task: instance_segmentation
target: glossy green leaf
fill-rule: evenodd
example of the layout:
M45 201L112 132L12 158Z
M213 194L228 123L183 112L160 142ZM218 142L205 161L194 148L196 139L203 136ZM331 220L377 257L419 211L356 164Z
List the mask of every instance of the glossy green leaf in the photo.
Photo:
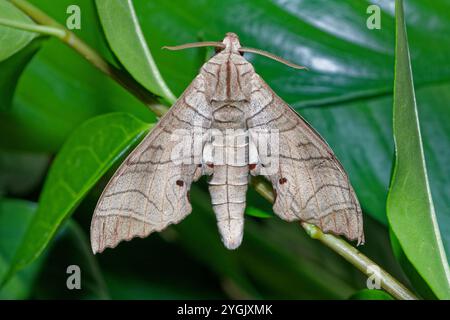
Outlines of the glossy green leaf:
M22 49L34 39L38 35L31 32L19 30L14 28L4 26L0 24L0 40L2 44L0 47L0 62L7 59ZM35 24L29 17L7 0L0 0L0 19L10 20L11 21L29 24ZM2 45L7 44L9 45Z
M372 289L364 289L352 295L349 299L352 300L394 300L389 294L384 291L380 290Z
M35 260L45 248L63 222L68 218L76 206L109 168L150 129L150 125L124 113L113 113L94 118L81 125L68 139L55 159L48 175L40 197L38 210L31 223L14 258L14 262L11 268L11 272L15 272Z
M174 103L176 99L164 81L148 47L135 11L133 4L131 0L118 1L112 0L96 0L96 4L105 35L112 49L120 61L124 66L135 78L138 81L151 92L160 96L170 103Z
M442 299L450 299L450 272L439 229L427 176L427 171L421 137L418 114L416 104L404 15L402 0L396 0L396 56L394 89L393 126L395 145L395 164L387 201L387 211L390 227L398 240L407 258L429 285L435 294Z
M27 227L31 221L36 210L36 204L28 201L11 199L0 199L0 282L1 284L12 261L15 251L18 247L26 231ZM0 300L5 299L20 299L29 298L33 283L39 270L42 261L37 261L18 273L3 287L0 286Z
M408 259L405 254L399 242L394 233L390 230L390 238L391 246L397 260L400 264L403 270L407 276L409 281L414 289L418 294L421 298L432 300L436 300L437 298L436 296L430 288L429 284L422 278L415 268Z
M40 48L42 39L36 39L27 46L21 50L4 61L0 62L0 111L6 110L10 108L15 91L17 83L23 71L26 67L28 63L39 49Z
M327 104L350 99L367 98L381 94L390 94L392 90L394 51L394 22L392 0L377 1L381 8L382 30L369 30L366 25L368 3L360 0L338 1L319 0L315 1L269 1L255 0L247 1L231 0L226 2L218 0L207 1L188 0L184 1L178 0L168 2L163 0L147 1L138 0L133 2L144 33L149 42L149 46L164 77L176 94L180 94L198 72L204 57L202 49L193 49L174 52L159 50L162 46L202 40L221 41L226 32L232 31L238 34L243 45L266 50L309 68L308 72L292 69L260 56L250 55L246 56L254 65L256 70L283 99L297 107ZM417 51L414 57L419 83L447 80L450 71L446 57L450 52L449 41L446 33L450 28L447 23L449 16L449 4L433 2L425 5L419 0L410 1L411 35ZM435 16L434 25L422 23L429 16ZM435 25L441 32L430 32Z
M112 80L99 71L83 58L57 39L52 39L45 43L21 76L13 102L13 109L0 115L0 134L8 139L0 139L0 146L10 149L43 152L54 152L58 150L68 136L75 128L88 119L101 114L113 112L125 112L130 113L147 122L154 122L156 118L145 105ZM78 5L82 13L82 30L71 30L110 61L114 61L106 42L98 20L94 2L90 0L33 0L33 3L60 23L65 24L67 17L66 10L69 5Z

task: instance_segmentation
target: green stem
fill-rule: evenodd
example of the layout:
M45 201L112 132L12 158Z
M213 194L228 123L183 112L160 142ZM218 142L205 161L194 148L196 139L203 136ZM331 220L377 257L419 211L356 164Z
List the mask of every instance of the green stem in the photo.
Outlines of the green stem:
M382 288L396 298L403 300L415 300L418 298L411 293L408 289L379 266L377 264L341 238L328 234L323 233L317 226L303 222L301 224L311 238L318 240L336 252L362 272L368 276L372 276L375 269L378 271L376 275L380 281Z
M382 288L397 299L404 300L415 300L418 298L398 281L374 262L347 242L336 236L324 233L317 227L311 224L302 221L301 225L312 239L318 240L337 253L362 272L368 276L372 276L375 269L378 270L377 276L380 281ZM259 193L272 204L275 201L272 187L261 177L252 178L252 185L258 193Z
M0 25L13 28L31 32L47 35L52 36L59 38L61 38L65 37L66 33L64 31L57 28L26 23L23 23L12 20L0 18Z
M127 74L111 65L102 58L99 54L80 39L74 34L66 29L39 9L30 4L25 0L9 0L41 25L53 29L48 29L61 40L80 54L100 70L115 80L130 92L150 107L151 110L159 117L169 110L166 106L157 103L157 97L151 94L143 87ZM311 238L318 240L336 252L362 272L370 277L371 267L376 266L380 271L381 286L394 297L398 299L418 299L410 291L388 273L348 243L340 238L329 234L324 234L318 227L303 222L301 224ZM273 203L274 199L273 190L263 178L252 178L252 184L258 193L268 200ZM59 36L61 31L64 31L64 37Z
M162 116L169 108L161 105L157 96L151 93L140 84L126 72L113 66L92 48L72 32L68 30L45 13L25 0L8 0L39 24L43 34L55 36L82 56L94 66L105 74L110 77L145 104L158 116ZM39 28L34 28L30 31L28 26L28 31L39 32ZM15 26L21 29L25 29Z

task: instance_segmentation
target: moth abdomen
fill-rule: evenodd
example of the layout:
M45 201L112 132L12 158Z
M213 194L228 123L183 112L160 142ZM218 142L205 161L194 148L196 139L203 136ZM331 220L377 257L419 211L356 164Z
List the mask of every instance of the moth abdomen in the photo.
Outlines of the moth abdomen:
M232 166L224 163L224 165L214 165L214 172L209 183L209 190L212 202L212 206L216 216L218 226L224 245L230 249L234 249L238 247L242 241L244 222L244 215L246 204L246 195L248 184L248 166Z

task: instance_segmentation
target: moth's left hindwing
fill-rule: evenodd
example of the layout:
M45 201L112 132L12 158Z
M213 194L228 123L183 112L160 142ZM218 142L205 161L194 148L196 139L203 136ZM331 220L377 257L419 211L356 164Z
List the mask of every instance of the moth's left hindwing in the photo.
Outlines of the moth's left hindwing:
M115 247L121 240L129 240L134 237L145 237L155 231L160 231L171 224L177 223L190 213L192 209L187 196L192 182L201 176L201 168L191 159L173 158L181 154L174 149L180 145L180 140L173 140L175 130L181 134L175 135L180 137L183 133L190 134L194 125L208 130L211 124L211 111L204 95L204 80L200 74L191 84L170 110L127 158L119 168L106 187L99 200L92 219L91 228L91 245L94 253L101 252L107 247ZM192 157L201 157L201 147L191 153Z
M278 159L273 158L268 164L259 158L261 163L254 164L260 169L250 173L255 174L259 171L271 181L275 191L276 197L273 209L278 216L287 221L300 220L316 225L324 231L346 236L349 240L358 240L358 244L364 242L363 226L361 209L356 196L346 173L330 148L315 130L270 89L270 87L255 73L252 80L252 94L247 117L247 125L250 131L265 130L278 136ZM259 157L261 150L257 149Z

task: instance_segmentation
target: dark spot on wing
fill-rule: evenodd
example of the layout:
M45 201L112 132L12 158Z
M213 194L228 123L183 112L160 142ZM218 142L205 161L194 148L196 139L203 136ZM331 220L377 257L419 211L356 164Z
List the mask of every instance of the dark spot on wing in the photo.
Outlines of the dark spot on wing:
M178 180L177 179L176 184L181 187L184 186L184 181L180 180Z

